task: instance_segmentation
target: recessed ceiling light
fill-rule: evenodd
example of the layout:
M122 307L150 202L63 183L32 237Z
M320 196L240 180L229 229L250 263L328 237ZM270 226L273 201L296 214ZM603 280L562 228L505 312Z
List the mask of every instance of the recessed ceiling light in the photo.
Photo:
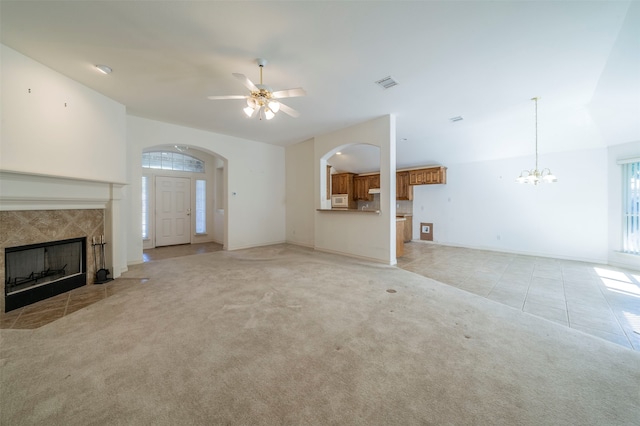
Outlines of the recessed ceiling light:
M97 70L106 75L110 74L112 72L112 68L106 65L102 65L100 64L95 66Z
M336 155L342 155L342 153L340 152L336 152Z

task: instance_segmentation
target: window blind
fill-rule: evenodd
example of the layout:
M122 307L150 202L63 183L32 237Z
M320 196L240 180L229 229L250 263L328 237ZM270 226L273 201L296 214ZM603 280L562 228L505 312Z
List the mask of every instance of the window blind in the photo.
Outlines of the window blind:
M622 163L623 187L623 225L622 252L639 255L640 253L640 161Z

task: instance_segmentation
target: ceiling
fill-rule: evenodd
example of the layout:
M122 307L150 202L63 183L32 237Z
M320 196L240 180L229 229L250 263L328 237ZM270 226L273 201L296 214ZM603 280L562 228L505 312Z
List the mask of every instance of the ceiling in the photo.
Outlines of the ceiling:
M387 114L397 115L397 167L478 161L533 155L535 130L533 96L539 96L539 144L541 153L593 148L640 140L640 3L631 1L337 1L333 2L297 1L0 1L2 43L125 105L129 114L268 143L285 146ZM258 83L257 57L268 59L263 82L278 90L303 86L308 96L288 99L285 103L301 113L299 119L280 113L271 121L246 118L242 112L244 100L207 100L208 95L247 94L247 90L231 73L241 73ZM359 172L372 169L355 155L345 157L339 168ZM391 75L400 84L384 90L373 82ZM107 76L95 72L94 64L107 64L114 72ZM464 120L453 123L450 118L461 115Z

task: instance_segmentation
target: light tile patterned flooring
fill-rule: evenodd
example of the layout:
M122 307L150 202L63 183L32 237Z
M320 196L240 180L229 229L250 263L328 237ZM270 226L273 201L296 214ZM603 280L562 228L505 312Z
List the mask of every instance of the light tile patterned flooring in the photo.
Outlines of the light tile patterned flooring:
M399 267L537 316L619 344L628 348L640 351L640 272L590 263L554 259L444 246L415 241L405 245L405 255L398 260ZM37 328L78 310L144 280L119 278L107 284L82 287L46 300L6 313L0 313L0 328ZM143 251L144 262L222 250L222 246L214 243L164 247Z
M398 260L398 267L436 280L525 312L610 341L640 352L640 272L590 263L512 254L445 246L415 241L405 245L405 255Z
M35 329L54 321L88 306L125 289L125 287L134 283L144 281L139 279L118 279L104 284L94 285L86 285L61 294L24 307L13 310L7 313L0 313L0 328L5 329Z
M127 288L132 285L146 282L146 279L119 278L104 284L84 286L27 306L6 313L0 312L0 329L32 329L40 327L88 306ZM198 244L164 247L144 251L143 256L144 262L159 260L176 257L222 250L222 245L215 243Z

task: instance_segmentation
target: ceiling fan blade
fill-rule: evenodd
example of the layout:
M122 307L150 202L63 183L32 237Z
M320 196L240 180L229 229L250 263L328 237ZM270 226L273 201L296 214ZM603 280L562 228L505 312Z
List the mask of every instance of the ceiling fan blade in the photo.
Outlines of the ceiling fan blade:
M300 88L292 88L294 89L290 89L278 91L272 93L272 97L278 99L282 98L295 97L302 96L306 96L306 93L304 89Z
M242 84L246 87L252 92L259 91L259 90L252 81L248 79L245 75L237 73L233 73L232 75L242 82Z
M279 101L280 107L280 111L281 111L291 116L292 117L296 118L300 116L300 113L294 109L280 102Z
M234 99L245 99L249 97L250 96L244 95L224 95L220 96L208 96L207 98L211 100L215 100Z

